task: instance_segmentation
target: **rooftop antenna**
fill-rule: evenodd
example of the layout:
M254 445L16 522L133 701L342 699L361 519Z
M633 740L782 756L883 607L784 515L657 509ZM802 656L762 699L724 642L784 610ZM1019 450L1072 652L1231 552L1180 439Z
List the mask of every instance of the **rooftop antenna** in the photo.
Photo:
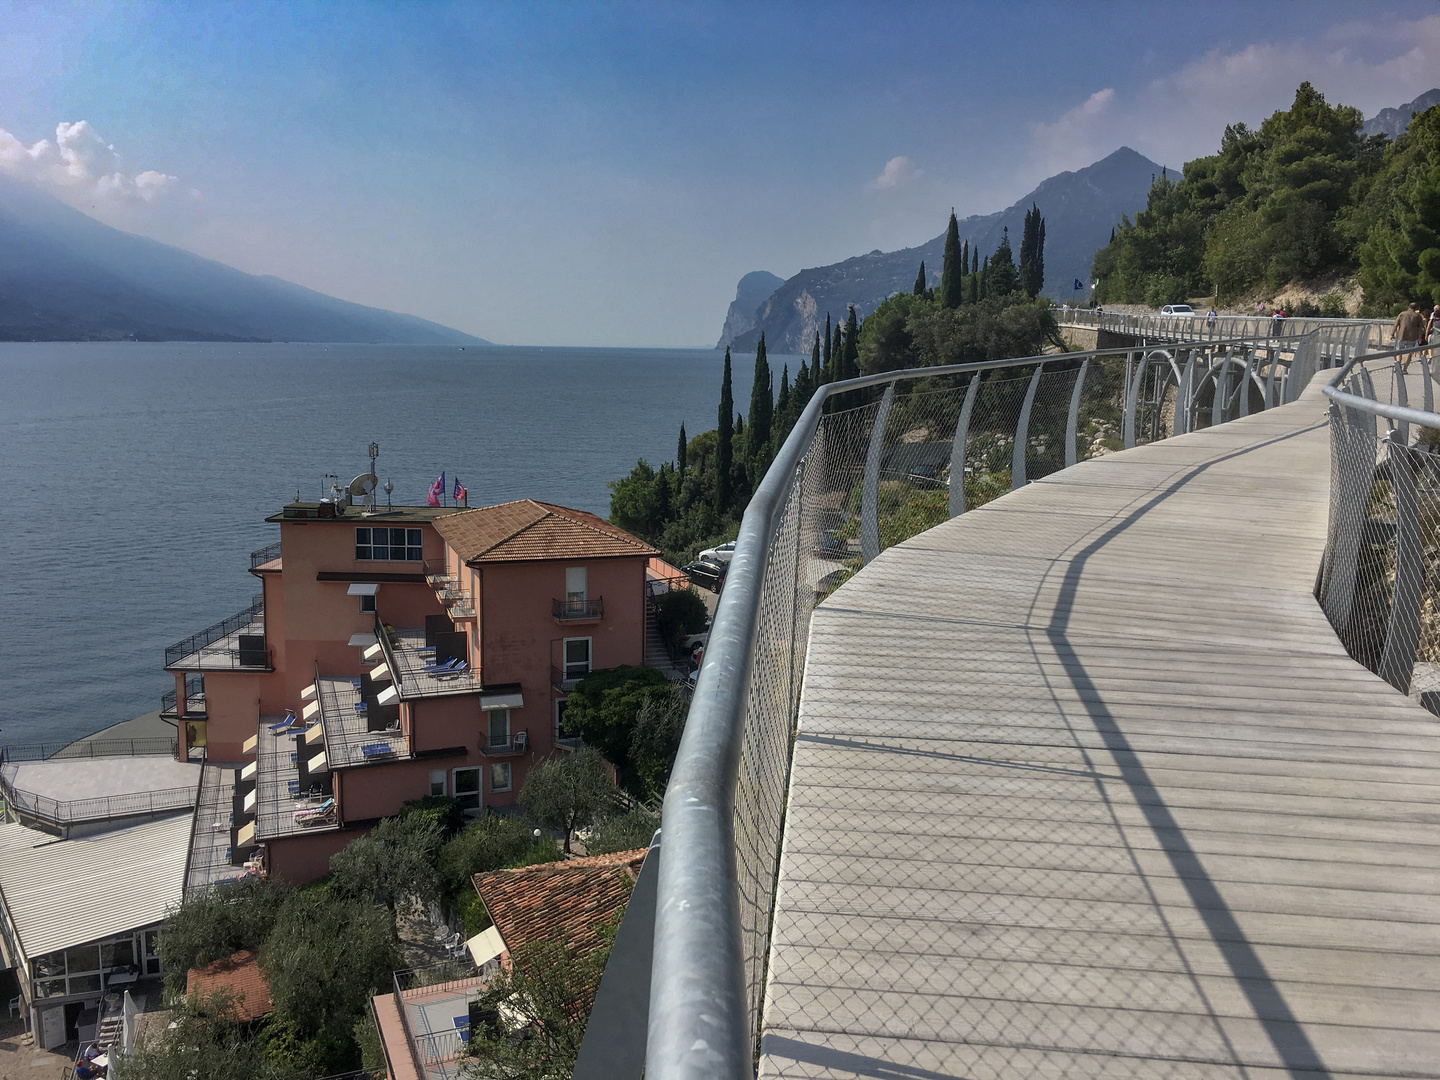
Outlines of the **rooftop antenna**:
M368 445L367 452L370 459L370 471L353 479L348 488L348 493L352 506L356 496L360 497L366 514L373 514L375 509L375 500L374 496L378 482L374 466L379 455L379 445L372 442Z
M385 491L387 498L387 511L391 510L391 494L393 490L393 483L387 479L383 489Z

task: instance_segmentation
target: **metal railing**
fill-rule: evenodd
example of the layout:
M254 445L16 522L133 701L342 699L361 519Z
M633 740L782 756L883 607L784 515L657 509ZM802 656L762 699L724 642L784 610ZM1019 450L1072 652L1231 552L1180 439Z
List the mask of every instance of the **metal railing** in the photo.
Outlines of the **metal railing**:
M1056 309L1056 316L1062 324L1088 326L1112 332L1159 339L1197 341L1240 338L1255 341L1280 337L1296 337L1319 330L1333 338L1343 332L1354 336L1345 343L1362 350L1381 347L1392 324L1385 320L1291 317L1218 315L1213 323L1200 313L1193 316L1168 316L1156 314L1130 314L1097 309L1073 309L1068 310Z
M251 570L281 557L281 542L277 541L252 552L250 556L250 566Z
M746 509L664 803L645 1071L650 1080L751 1077L754 1070L792 748L812 611L821 599L886 548L1013 489L1090 457L1204 428L1295 400L1315 371L1352 361L1360 332L1341 326L1282 337L1188 341L884 373L824 386L808 403Z
M194 806L197 794L195 786L74 800L58 800L17 789L4 777L0 775L0 792L11 812L40 820L62 828L78 823L169 811L187 809Z
M205 699L203 673L195 673L186 675L186 712L203 712ZM162 694L161 703L161 712L174 714L177 704L177 695L175 690L171 689Z
M1331 501L1325 553L1315 595L1351 657L1436 714L1440 712L1440 555L1432 540L1440 529L1440 415L1436 412L1431 350L1423 347L1362 356L1344 365L1323 389L1330 401ZM1418 391L1421 409L1411 407L1411 395Z
M264 607L263 594L256 594L249 606L236 614L166 648L165 653L165 667L170 667L186 657L196 653L237 632L263 616ZM257 666L239 663L238 650L229 650L235 657L235 662L230 666Z
M44 743L11 745L0 747L0 762L29 762L55 759L158 756L175 756L177 752L177 739L168 737L152 737L133 739L90 739L67 743Z
M443 1065L465 1052L466 1041L458 1030L418 1033L414 1029L404 995L407 991L424 990L438 995L449 991L470 989L478 973L473 966L451 961L416 969L406 969L393 973L393 995L413 1064L419 1076L423 1078L438 1071L442 1077L450 1075Z
M552 614L556 620L591 620L603 618L604 604L602 596L592 599L574 601L556 599L552 601Z

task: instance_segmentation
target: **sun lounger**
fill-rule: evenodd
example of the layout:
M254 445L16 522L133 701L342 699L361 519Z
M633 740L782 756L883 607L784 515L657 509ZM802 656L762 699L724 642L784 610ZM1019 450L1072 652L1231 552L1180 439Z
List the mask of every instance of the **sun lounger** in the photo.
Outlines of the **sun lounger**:
M427 673L439 673L448 672L464 662L460 660L453 658L442 662L429 664L425 665L421 670Z
M393 755L397 751L388 743L363 744L360 748L363 757L367 758L372 758Z
M277 724L270 725L266 728L270 733L275 734L284 733L294 722L294 715L290 715Z
M336 816L334 798L327 798L325 802L316 807L298 810L294 812L294 820L297 825L305 826L328 822L333 823Z

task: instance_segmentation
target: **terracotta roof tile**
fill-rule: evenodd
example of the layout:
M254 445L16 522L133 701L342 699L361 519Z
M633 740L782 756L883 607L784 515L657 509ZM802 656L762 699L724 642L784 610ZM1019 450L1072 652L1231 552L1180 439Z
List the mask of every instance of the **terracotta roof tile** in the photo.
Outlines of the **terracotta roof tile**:
M252 950L242 950L225 959L200 967L190 969L187 975L187 997L199 996L202 1000L217 992L224 992L232 998L241 1020L248 1021L258 1019L270 1013L273 1008L267 984L259 967L257 954Z
M527 499L457 513L435 520L435 528L464 562L475 563L577 558L648 557L659 554L654 548L591 513Z
M475 874L474 885L510 952L563 931L570 944L582 955L602 945L599 928L625 905L646 853L645 848L605 855L579 858L521 868Z

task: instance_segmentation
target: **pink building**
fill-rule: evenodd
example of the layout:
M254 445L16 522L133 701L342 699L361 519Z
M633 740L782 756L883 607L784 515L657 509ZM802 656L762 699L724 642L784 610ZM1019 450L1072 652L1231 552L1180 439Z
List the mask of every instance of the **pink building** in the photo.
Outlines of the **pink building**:
M299 883L327 872L329 856L407 801L430 795L455 796L471 811L514 803L528 769L554 752L566 693L591 670L645 662L647 573L655 549L589 513L526 499L479 509L414 507L364 508L337 501L289 504L269 521L280 525L280 543L252 555L251 569L264 590L248 610L167 650L166 667L177 679L171 713L185 732L184 744L214 760L235 762L231 858Z

